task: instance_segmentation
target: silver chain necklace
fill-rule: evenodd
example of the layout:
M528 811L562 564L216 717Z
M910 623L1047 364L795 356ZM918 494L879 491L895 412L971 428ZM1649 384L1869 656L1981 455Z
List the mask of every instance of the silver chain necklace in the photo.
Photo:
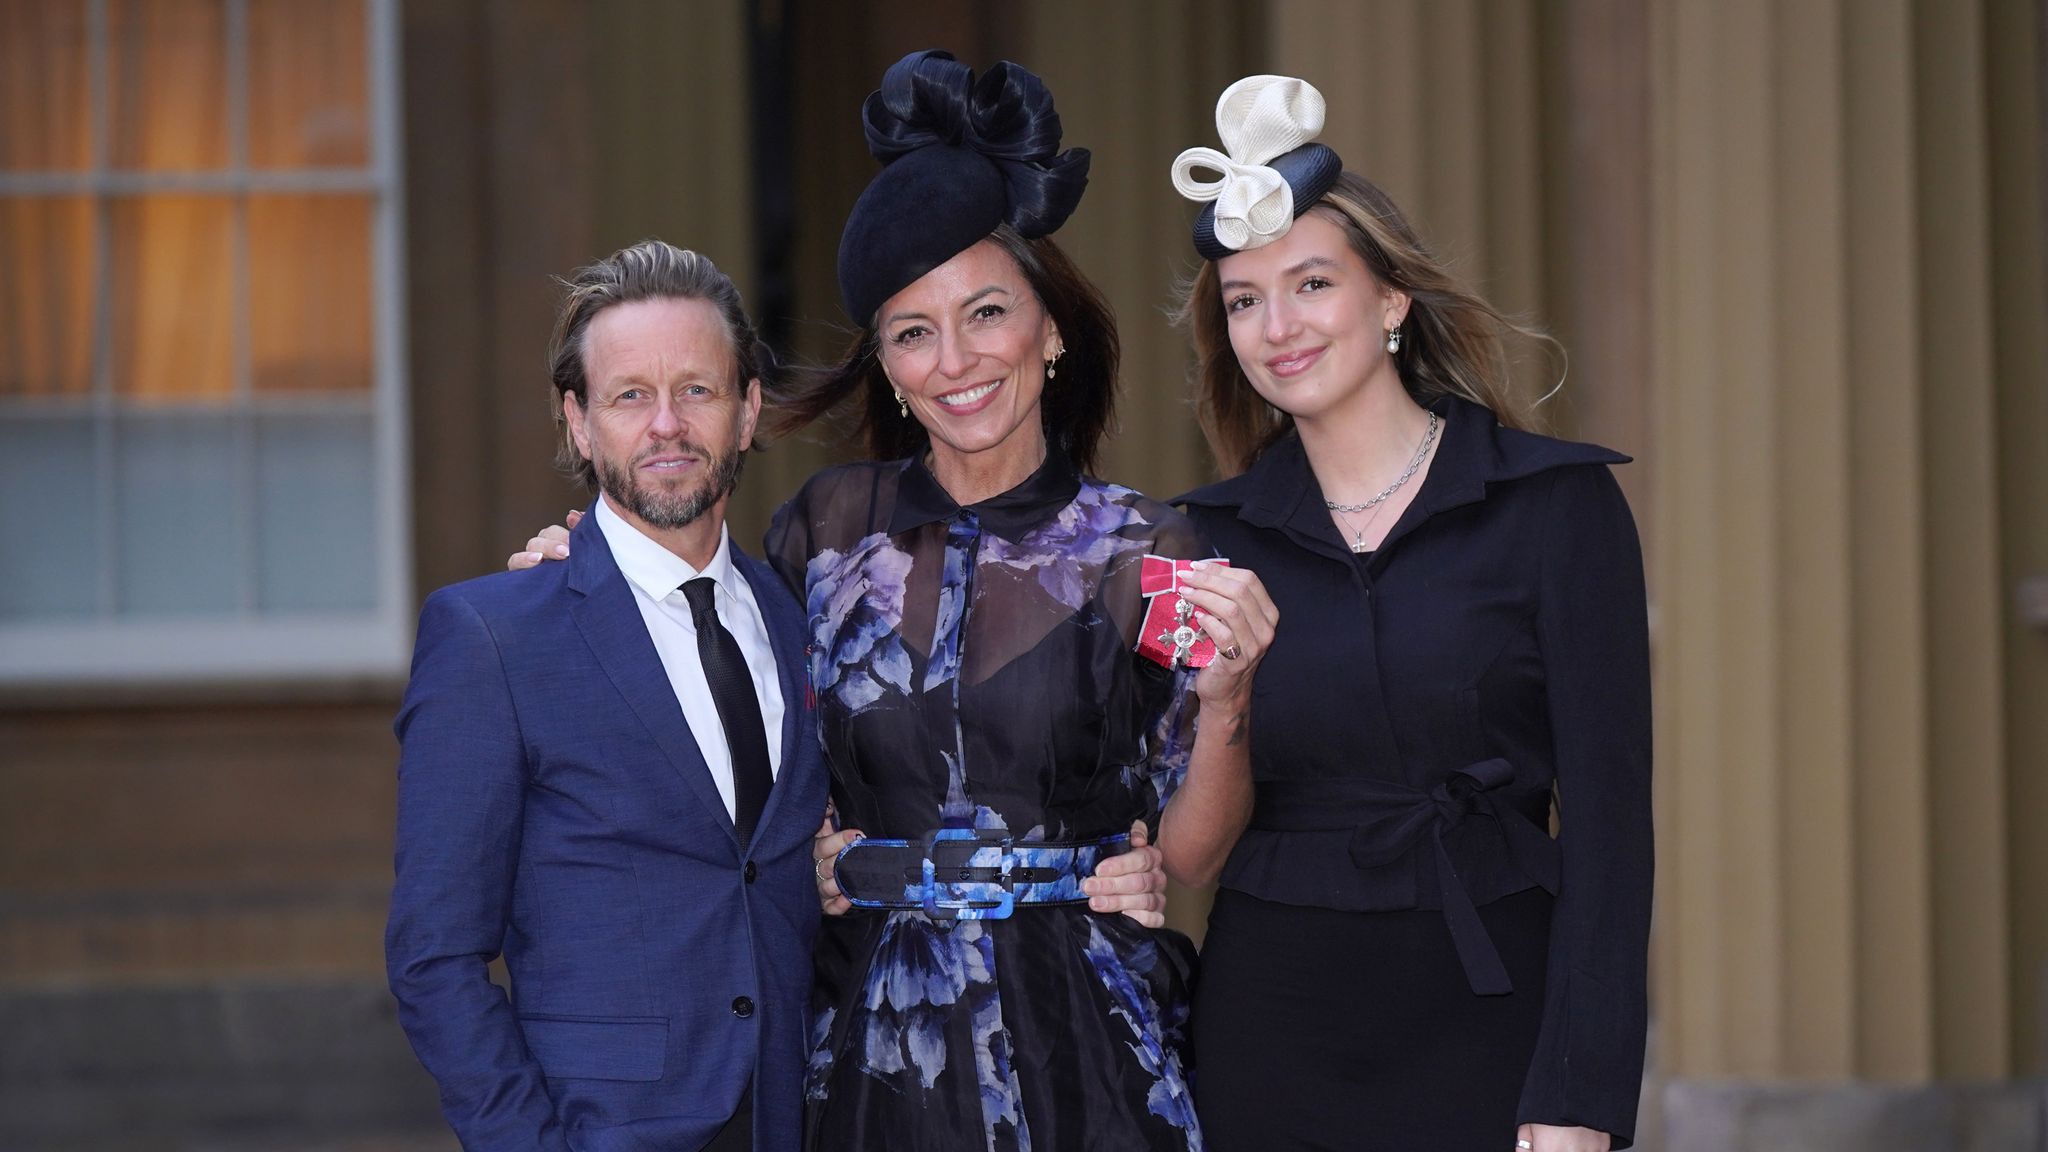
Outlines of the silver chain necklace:
M1364 502L1357 504L1346 504L1325 500L1326 509L1342 514L1364 512L1377 506L1389 498L1409 481L1418 470L1438 437L1440 426L1439 418L1434 411L1429 411L1426 432L1413 457L1401 475L1380 492Z

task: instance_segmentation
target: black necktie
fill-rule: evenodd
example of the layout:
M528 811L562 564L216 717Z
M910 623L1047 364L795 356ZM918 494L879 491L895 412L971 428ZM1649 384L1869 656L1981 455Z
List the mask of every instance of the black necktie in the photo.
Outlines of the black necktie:
M737 642L718 617L715 600L716 582L707 576L686 581L681 588L692 610L700 657L729 748L734 784L734 826L742 847L750 843L752 832L768 798L772 779L764 721L748 667Z

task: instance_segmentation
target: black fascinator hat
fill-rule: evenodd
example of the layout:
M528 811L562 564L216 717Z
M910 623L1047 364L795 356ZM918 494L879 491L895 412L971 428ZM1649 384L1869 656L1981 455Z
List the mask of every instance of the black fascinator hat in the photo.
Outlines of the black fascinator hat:
M837 265L843 307L856 324L867 326L885 300L1007 223L1025 238L1053 233L1076 208L1086 185L1090 154L1082 147L1060 152L1061 125L1049 90L1038 76L1012 62L999 62L979 77L945 51L929 50L908 54L886 71L880 88L866 99L861 115L870 152L884 165L859 197L843 229Z

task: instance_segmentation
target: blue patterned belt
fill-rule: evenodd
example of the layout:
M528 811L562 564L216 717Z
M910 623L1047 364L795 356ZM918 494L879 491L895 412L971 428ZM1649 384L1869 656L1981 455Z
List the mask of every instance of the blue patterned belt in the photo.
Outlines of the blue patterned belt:
M1427 836L1433 844L1438 900L1472 990L1481 996L1512 993L1512 983L1445 843L1444 831L1479 812L1497 821L1513 864L1554 896L1559 890L1560 866L1558 845L1538 821L1548 819L1549 789L1513 791L1515 772L1508 760L1495 758L1459 769L1429 791L1390 781L1366 778L1280 780L1256 783L1252 827L1278 831L1353 830L1348 853L1360 868L1382 867L1401 859Z
M1129 833L1091 840L1066 842L1014 841L1006 831L943 827L918 840L866 838L845 846L835 860L835 878L848 900L858 909L921 910L934 919L1006 919L1016 906L1071 904L1087 901L1080 882L1092 873L1100 861L1129 851Z

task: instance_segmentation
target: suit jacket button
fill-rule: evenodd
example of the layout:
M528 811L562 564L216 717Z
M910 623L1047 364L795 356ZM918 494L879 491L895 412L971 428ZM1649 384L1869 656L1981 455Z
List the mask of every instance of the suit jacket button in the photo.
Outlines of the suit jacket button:
M751 884L755 882L757 875L757 868L755 862L750 860L745 863L743 870L743 878L745 883Z
M731 1010L736 1017L743 1019L749 1018L755 1013L755 1005L752 999L746 996L739 996L733 1000Z

